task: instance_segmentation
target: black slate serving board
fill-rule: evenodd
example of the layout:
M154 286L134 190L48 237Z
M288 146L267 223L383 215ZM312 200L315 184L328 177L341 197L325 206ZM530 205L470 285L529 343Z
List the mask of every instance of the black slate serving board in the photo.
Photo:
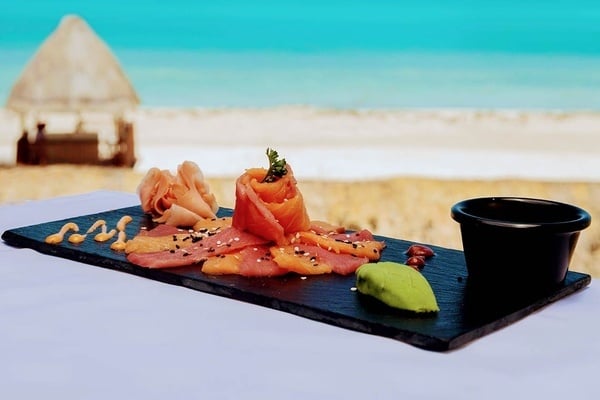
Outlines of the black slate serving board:
M121 216L130 215L134 219L126 228L127 237L132 238L142 226L152 227L153 223L138 206L109 211L8 230L1 237L9 245L34 249L42 253L128 273L159 281L268 307L344 328L391 338L433 351L445 351L458 348L473 340L497 330L525 317L544 306L587 286L591 281L591 276L570 271L563 285L548 292L517 295L493 296L474 292L469 286L462 251L430 246L437 254L428 260L423 273L430 283L438 301L440 313L428 315L415 315L390 308L351 289L355 286L355 277L334 275L310 276L304 279L296 275L273 278L248 278L237 276L208 276L201 273L198 266L159 270L146 269L127 262L125 254L110 250L110 243L97 244L91 237L79 245L70 244L66 238L59 246L44 243L45 236L59 231L65 222L76 222L83 232L98 219L106 220L108 227L114 227ZM384 237L377 237L387 243L381 260L404 262L406 258L405 252L412 242ZM231 215L231 209L220 209L219 216Z

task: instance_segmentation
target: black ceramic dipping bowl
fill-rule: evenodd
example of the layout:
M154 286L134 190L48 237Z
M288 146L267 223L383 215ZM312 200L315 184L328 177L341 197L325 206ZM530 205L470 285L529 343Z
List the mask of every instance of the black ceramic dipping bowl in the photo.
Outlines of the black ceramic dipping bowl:
M454 205L451 210L451 217L460 224L464 254L468 273L468 283L483 287L502 289L513 287L536 291L555 287L562 283L565 278L580 232L591 224L591 217L589 213L572 205L547 200L513 197L490 197L464 200Z

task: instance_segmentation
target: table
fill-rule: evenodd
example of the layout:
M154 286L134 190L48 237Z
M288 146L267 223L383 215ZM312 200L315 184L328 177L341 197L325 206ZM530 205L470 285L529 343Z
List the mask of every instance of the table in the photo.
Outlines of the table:
M443 353L425 351L397 341L338 328L274 310L158 282L131 275L41 254L28 249L16 249L0 243L0 399L56 398L69 399L145 398L261 399L444 398L470 399L550 398L597 399L600 395L598 380L600 369L600 287L596 280L587 288L545 308L518 322L455 351ZM22 226L138 204L135 194L101 191L86 194L0 206L0 231Z

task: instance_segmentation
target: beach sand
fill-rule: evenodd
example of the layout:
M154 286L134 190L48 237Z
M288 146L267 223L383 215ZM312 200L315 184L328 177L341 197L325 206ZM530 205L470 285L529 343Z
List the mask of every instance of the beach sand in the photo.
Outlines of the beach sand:
M19 134L19 119L7 110L0 110L0 162L5 165L0 170L0 204L12 203L99 190L114 190L134 193L147 169L154 166L173 170L184 160L194 160L203 170L221 206L230 207L234 205L234 180L245 168L266 165L265 147L275 147L292 165L312 218L326 220L352 228L365 227L377 234L457 249L461 249L459 226L450 217L450 207L458 201L470 197L507 195L546 198L575 204L591 212L593 221L600 212L600 115L586 112L460 111L353 111L323 110L306 107L284 107L258 110L142 109L128 116L135 123L137 164L133 169L86 166L51 165L44 167L14 167L14 146ZM586 272L600 278L600 229L593 223L581 236L571 266L573 270ZM48 128L65 131L74 119L55 115ZM98 121L89 123L89 129L106 129ZM111 133L102 133L108 142Z
M400 176L417 176L484 179L495 178L520 178L541 180L600 181L600 113L592 112L492 111L478 110L341 110L293 106L259 109L142 109L124 115L134 123L137 159L136 170L144 172L151 167L172 169L184 159L196 160L208 177L232 177L248 166L263 163L265 147L275 148L293 164L296 175L302 179L337 179L346 180L386 178ZM0 108L0 164L14 163L15 144L20 135L21 123L17 114ZM107 151L115 140L113 120L107 116L83 114L86 130L99 133L101 144L101 156L108 157ZM77 122L77 115L42 114L28 118L26 122L31 128L39 118L45 121L49 132L72 132Z

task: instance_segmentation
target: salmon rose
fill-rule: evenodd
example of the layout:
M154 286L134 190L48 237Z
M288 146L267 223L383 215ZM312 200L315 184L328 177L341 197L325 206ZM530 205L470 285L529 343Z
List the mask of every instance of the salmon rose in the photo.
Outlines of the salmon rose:
M202 172L195 162L186 161L178 166L177 174L173 175L170 171L151 168L138 186L138 193L143 211L152 214L155 222L163 223L174 226L192 226L198 221L205 218L215 218L218 207L214 194L210 193L209 187L205 180Z
M310 220L306 210L302 195L298 188L290 166L286 164L286 174L274 181L265 181L268 171L263 168L255 168L249 169L236 180L236 199L232 225L239 229L244 230L281 245L288 244L287 234L308 230L310 226Z

